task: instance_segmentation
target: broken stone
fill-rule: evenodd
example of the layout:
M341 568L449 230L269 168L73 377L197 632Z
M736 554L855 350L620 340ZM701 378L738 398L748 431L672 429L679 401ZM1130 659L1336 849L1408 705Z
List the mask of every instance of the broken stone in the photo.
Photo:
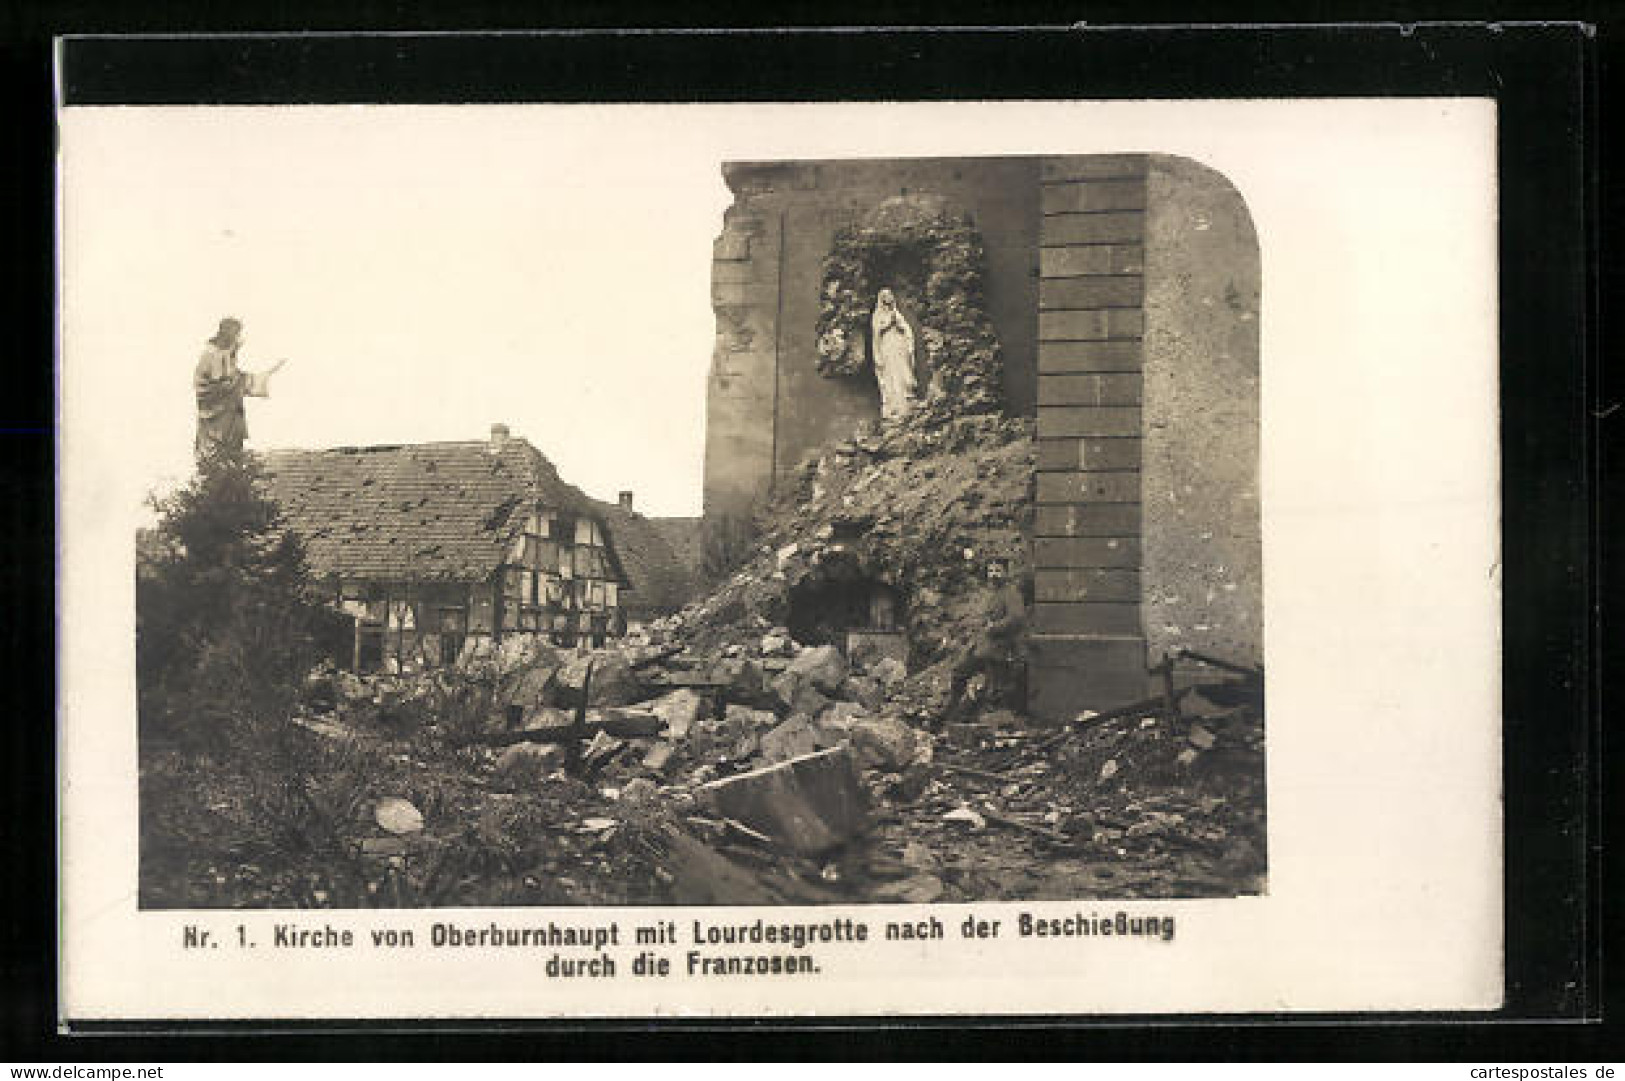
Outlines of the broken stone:
M704 785L697 793L720 813L769 836L799 855L816 855L841 845L861 832L867 824L867 797L858 780L850 752L844 746L814 753Z
M855 630L848 633L847 642L850 663L858 669L869 671L882 660L889 657L903 664L908 652L908 640L901 631Z
M944 735L951 746L962 749L974 749L980 747L984 740L991 737L991 728L984 723L950 722L944 727Z
M1184 748L1176 758L1176 762L1180 767L1189 768L1196 762L1200 752L1192 748Z
M675 748L670 742L658 741L649 748L642 761L643 768L657 773L665 770L675 753Z
M838 697L862 704L868 710L878 709L884 700L884 692L878 681L869 676L852 675L839 687Z
M508 698L508 703L528 710L545 705L558 671L555 666L538 665L525 670L516 682Z
M340 671L335 678L335 686L338 693L345 701L351 702L370 697L370 691L362 680L350 672Z
M600 730L594 736L582 753L582 760L585 765L593 766L606 762L625 748L625 741Z
M830 705L817 719L820 724L838 731L844 734L849 731L853 721L869 715L869 710L857 702L838 701Z
M759 644L761 654L765 657L778 657L790 655L792 648L791 640L787 635L778 633L770 633L763 636Z
M573 723L573 716L563 710L545 706L527 711L521 722L523 729L567 728Z
M785 761L819 750L821 743L818 733L811 720L803 714L797 714L760 737L759 751L765 763L771 764Z
M794 674L803 678L819 691L826 694L835 694L848 675L849 668L846 658L833 646L826 645L807 649L797 655L785 674Z
M628 739L652 736L663 732L666 723L656 713L643 709L614 707L598 711L588 711L587 722L596 725L603 731L610 735Z
M1023 727L1022 723L1015 713L1007 709L999 709L982 714L981 721L995 729L1006 731Z
M1207 750L1212 748L1217 740L1214 734L1200 724L1191 727L1187 737L1192 745L1201 750Z
M409 852L408 843L404 837L366 837L360 841L360 851L363 856L381 859L403 856Z
M902 863L911 869L920 872L934 872L940 868L940 862L934 852L924 845L916 841L910 841L905 845L901 858Z
M374 816L375 820L380 827L393 834L403 834L422 831L424 823L423 816L413 804L404 798L396 797L389 797L379 801L375 809Z
M517 769L532 768L545 773L560 767L563 763L564 753L561 747L555 744L542 744L531 742L523 742L507 747L497 759L494 769L498 775L505 776Z
M985 819L974 810L968 807L960 807L943 814L943 821L965 826L969 828L979 830L985 827Z
M894 657L883 657L870 669L869 673L880 685L884 690L890 690L907 677L907 667Z
M590 832L603 832L615 828L618 824L616 820L609 818L594 817L582 820L580 824L582 828Z
M646 778L638 777L628 782L621 790L619 796L619 802L632 806L650 801L658 797L658 785Z
M588 666L592 665L592 675L589 706L618 706L631 704L642 697L643 689L627 657L619 651L602 651L574 658L560 668L555 678L557 685L578 698L585 679Z
M1103 782L1107 781L1114 777L1118 771L1118 763L1114 760L1108 760L1102 765L1098 779Z
M668 739L679 740L687 738L703 704L702 697L690 689L684 688L669 693L646 706L665 723L665 735Z
M777 715L769 710L758 710L742 705L730 704L725 711L723 725L725 731L731 735L769 729L778 723Z
M726 757L733 762L743 762L758 753L761 745L761 735L755 732L746 732L738 737Z
M712 681L728 686L732 697L750 699L762 695L764 688L763 672L760 666L748 658L727 658L717 662L711 672Z
M798 543L792 542L780 548L776 553L775 558L777 569L782 572L786 570L799 549Z
M917 740L915 731L896 716L889 716L853 718L847 730L859 767L898 771L907 766L916 756Z
M902 880L884 884L873 892L877 900L919 904L930 903L939 899L944 891L944 885L940 879L931 874L921 874Z
M793 665L773 680L771 687L774 698L790 713L803 713L809 716L819 716L831 703L804 674L797 672Z

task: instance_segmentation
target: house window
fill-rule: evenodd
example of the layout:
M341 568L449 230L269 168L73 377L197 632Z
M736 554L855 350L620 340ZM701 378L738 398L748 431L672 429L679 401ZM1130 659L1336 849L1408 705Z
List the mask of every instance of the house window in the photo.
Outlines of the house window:
M576 520L575 543L580 546L593 545L596 541L594 525L591 519L583 518Z
M366 625L359 629L357 657L357 670L361 673L375 672L383 668L384 648L384 629L377 625Z
M447 607L439 610L439 643L441 664L452 664L458 659L466 639L467 625L467 613L464 609Z

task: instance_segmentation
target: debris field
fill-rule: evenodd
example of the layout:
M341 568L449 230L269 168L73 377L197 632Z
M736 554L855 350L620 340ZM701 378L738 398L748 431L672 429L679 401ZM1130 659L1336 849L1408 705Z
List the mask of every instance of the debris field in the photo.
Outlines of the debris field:
M871 426L811 457L762 520L755 556L703 598L600 651L502 648L460 667L362 677L326 668L307 680L295 720L273 748L197 753L142 747L142 904L147 907L382 907L502 905L912 903L998 900L1237 896L1266 888L1263 672L1196 654L1168 659L1148 677L1148 698L1046 726L1023 715L1010 687L972 686L973 709L948 717L951 665L982 619L990 558L1023 565L1033 471L1030 422L982 415ZM853 589L886 595L897 633L851 646L832 630Z

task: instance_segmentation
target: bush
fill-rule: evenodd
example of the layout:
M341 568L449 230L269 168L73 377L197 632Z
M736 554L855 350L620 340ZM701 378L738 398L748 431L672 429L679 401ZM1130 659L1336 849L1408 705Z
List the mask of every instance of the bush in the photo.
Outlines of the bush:
M277 506L266 495L257 465L244 454L222 453L203 461L189 485L167 498L153 502L161 517L137 580L137 669L141 734L217 750L268 735L289 723L305 676L319 655L317 645L335 616L309 594L303 551L296 536L279 528Z

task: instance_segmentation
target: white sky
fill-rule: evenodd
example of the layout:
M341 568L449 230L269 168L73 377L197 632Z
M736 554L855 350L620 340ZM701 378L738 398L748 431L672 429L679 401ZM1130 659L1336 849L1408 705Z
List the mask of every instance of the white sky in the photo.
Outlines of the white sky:
M1265 245L1264 357L1304 356L1296 341L1353 350L1353 339L1327 343L1324 328L1349 317L1354 294L1325 288L1327 268L1392 261L1371 271L1456 265L1454 223L1480 203L1462 200L1461 184L1482 183L1482 104L1423 100L1377 106L1359 101L721 105L72 108L61 113L64 428L121 514L190 471L194 416L190 372L221 315L244 319L246 368L288 358L269 399L248 402L251 447L316 447L484 438L497 420L543 449L571 482L604 499L630 487L647 513L692 515L700 510L706 376L715 332L709 297L710 247L730 198L719 171L725 159L1158 151L1189 155L1225 173L1248 200ZM1426 357L1442 323L1422 310L1402 347ZM1360 334L1389 336L1403 323L1394 314L1358 323ZM1359 379L1356 369L1289 369Z
M67 304L74 361L119 369L151 478L184 476L191 466L191 366L223 314L245 321L244 367L287 357L270 399L249 401L251 446L322 446L481 438L500 420L544 450L570 480L603 497L634 487L644 510L674 514L698 513L705 381L713 326L708 297L710 249L728 199L715 153L673 153L674 127L645 123L630 133L604 123L599 110L334 108L70 110L63 119ZM637 443L663 449L634 459L616 451Z

